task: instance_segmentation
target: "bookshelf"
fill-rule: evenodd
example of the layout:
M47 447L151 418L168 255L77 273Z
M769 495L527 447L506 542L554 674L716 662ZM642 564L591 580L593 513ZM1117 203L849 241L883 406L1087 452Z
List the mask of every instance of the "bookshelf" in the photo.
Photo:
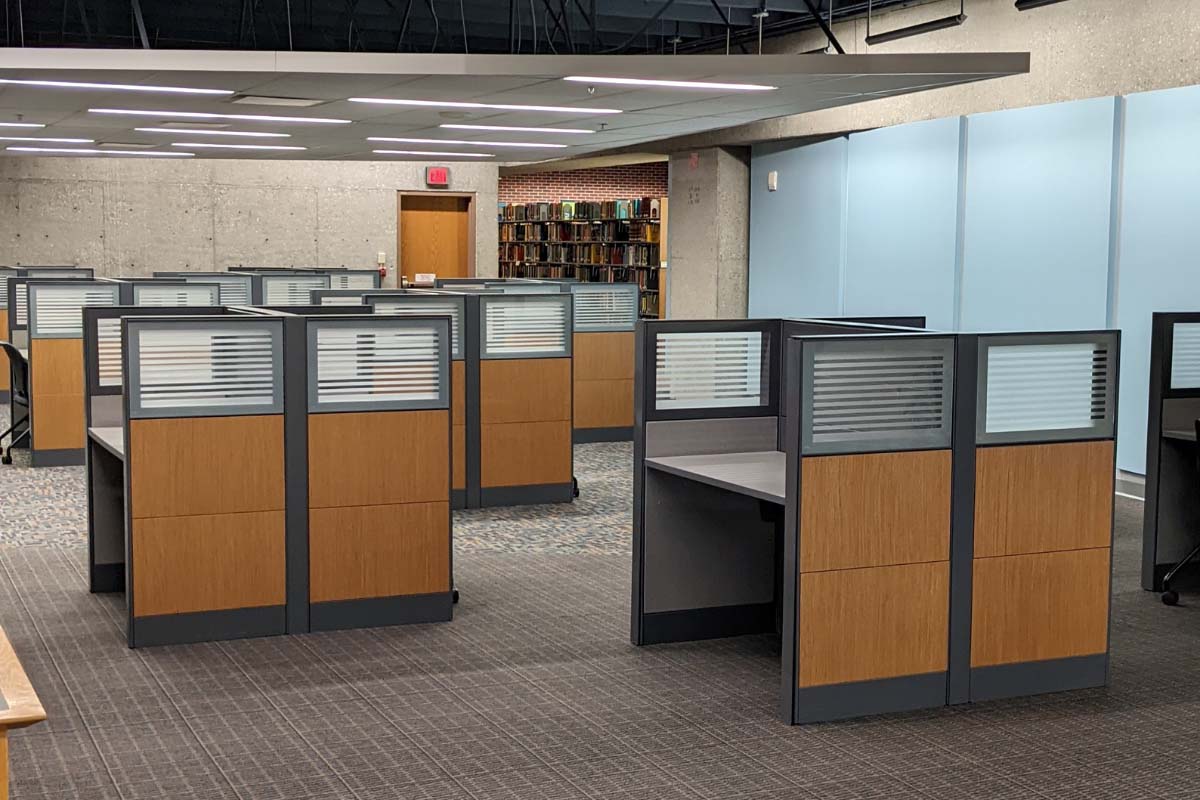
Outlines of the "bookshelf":
M638 198L590 202L567 201L513 204L499 203L499 276L519 278L573 278L586 282L633 282L640 286L640 311L643 318L660 318L663 307L660 278L665 246L665 198Z

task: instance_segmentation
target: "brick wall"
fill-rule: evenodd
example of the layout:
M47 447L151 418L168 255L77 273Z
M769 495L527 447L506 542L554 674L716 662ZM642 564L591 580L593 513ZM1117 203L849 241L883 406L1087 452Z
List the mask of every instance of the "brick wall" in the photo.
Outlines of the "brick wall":
M597 201L641 197L663 197L667 195L667 161L651 163L554 172L549 172L504 176L499 178L499 201L504 203L547 202L567 200Z

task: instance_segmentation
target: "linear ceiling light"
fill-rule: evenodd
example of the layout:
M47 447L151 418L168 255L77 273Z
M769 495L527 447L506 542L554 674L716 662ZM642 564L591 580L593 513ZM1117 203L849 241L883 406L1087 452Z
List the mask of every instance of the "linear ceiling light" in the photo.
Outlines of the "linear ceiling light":
M167 93L207 95L221 95L225 96L235 94L232 90L130 84L119 84L84 82L49 80L11 79L0 79L0 84L55 88L112 90Z
M474 130L517 132L584 134L596 133L590 129L566 128L536 127L465 124L447 124L439 124L440 128Z
M23 128L43 128L47 125L40 123L10 122L0 122L0 127Z
M566 81L594 84L604 84L645 87L714 90L747 91L768 91L775 90L779 87L768 85L699 81L647 79L610 77L568 76L562 79Z
M865 37L866 45L871 46L959 26L963 24L967 18L965 14L958 14L905 27Z
M367 141L427 144L449 144L469 146L496 147L543 148L564 148L568 146L564 144L550 143L504 142L421 138L368 137Z
M8 146L5 151L36 153L52 153L82 155L114 155L137 156L177 157L190 157L195 155L194 153L162 151L137 151L65 148L20 146Z
M1018 11L1024 11L1065 1L1063 0L1017 0L1015 6Z
M403 150L377 149L372 151L374 154L431 156L448 157L489 158L494 156L494 154L439 151Z
M353 120L331 118L261 115L228 114L197 112L96 108L88 108L89 113L143 116L168 118L203 119L225 119L249 121L300 123L350 124Z
M57 143L84 144L92 144L95 140L88 138L65 138L22 136L0 136L0 141L36 142Z
M521 111L535 111L583 115L596 114L618 114L623 112L619 109L512 104L502 104L447 101L352 97L348 102L411 106L490 110Z
M221 143L177 142L173 142L171 146L180 147L222 149L261 150L284 151L300 151L308 149L302 146L270 145L257 145Z
M145 127L138 127L133 130L140 132L159 133L178 135L185 133L192 135L219 136L267 138L290 138L291 134L268 132L236 131L205 129L173 128Z

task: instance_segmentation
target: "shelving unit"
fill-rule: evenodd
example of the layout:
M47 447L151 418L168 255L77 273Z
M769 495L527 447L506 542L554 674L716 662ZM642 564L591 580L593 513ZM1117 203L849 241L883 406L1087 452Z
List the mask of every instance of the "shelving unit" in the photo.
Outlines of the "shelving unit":
M596 202L555 201L555 203L499 204L499 276L521 278L572 278L587 282L630 282L639 284L641 317L658 318L662 315L660 276L665 244L663 240L665 197Z

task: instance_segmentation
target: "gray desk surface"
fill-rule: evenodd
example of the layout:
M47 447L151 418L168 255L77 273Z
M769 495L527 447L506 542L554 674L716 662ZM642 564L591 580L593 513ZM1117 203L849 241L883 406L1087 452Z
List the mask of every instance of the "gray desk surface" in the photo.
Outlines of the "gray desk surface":
M92 427L88 429L89 437L97 442L107 450L118 458L124 460L124 428L119 427Z
M779 451L767 451L645 458L645 462L648 467L783 506L786 501L786 454Z
M1195 442L1196 440L1196 433L1194 429L1164 429L1162 434L1163 438Z
M29 357L29 352L28 348L18 348L18 351L28 363Z

